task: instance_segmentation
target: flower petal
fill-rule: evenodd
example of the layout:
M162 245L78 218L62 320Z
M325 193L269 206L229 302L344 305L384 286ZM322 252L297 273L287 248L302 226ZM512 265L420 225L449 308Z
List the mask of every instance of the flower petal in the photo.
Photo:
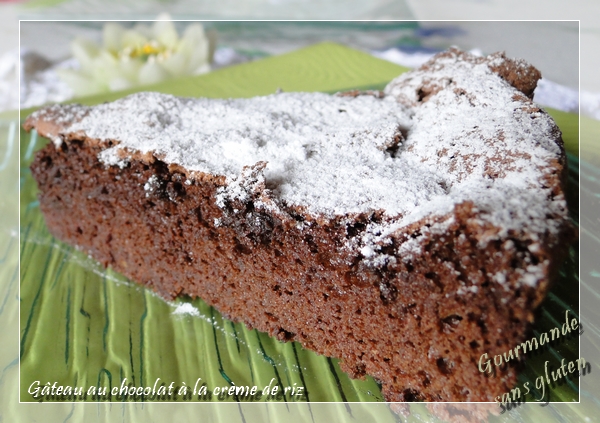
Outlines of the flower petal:
M93 79L92 77L84 75L72 69L57 69L56 71L58 75L73 91L76 97L91 95L105 91L105 87Z
M109 82L109 89L112 91L118 91L127 89L132 87L133 86L132 82L125 78L121 77L116 77Z
M178 51L184 54L188 57L187 68L186 72L189 74L196 74L198 69L203 67L210 62L210 48L209 41L205 34L203 27L198 24L194 24L187 27L181 40L178 46Z
M209 43L207 39L203 39L197 43L195 48L191 52L189 55L188 69L188 73L193 74L199 74L198 69L204 67L209 64Z
M123 33L122 44L123 49L127 47L134 49L138 48L142 46L147 42L147 38L139 32L135 30L127 30Z
M113 22L109 22L104 25L103 30L103 44L104 48L116 54L121 50L122 46L122 38L125 30L120 24Z
M71 51L74 57L78 62L82 70L86 72L89 72L93 66L93 58L97 56L99 51L97 46L90 41L82 38L76 38L71 44Z
M199 24L192 24L187 27L184 32L182 39L192 43L192 46L196 42L201 40L206 39L206 35L203 26Z
M139 75L139 84L145 85L157 83L169 78L168 72L159 64L156 61L150 60L144 64L140 70Z
M183 76L187 74L189 58L182 52L177 52L170 55L161 61L161 65L174 77Z
M156 21L153 26L153 35L156 40L164 46L170 49L174 49L178 43L179 37L177 33L176 29L168 14L159 16L159 19L168 19L164 20Z
M124 58L119 61L118 66L121 76L133 82L137 83L140 70L144 64L141 59Z
M198 75L210 72L211 68L210 64L209 63L205 63L195 69L193 73L194 75Z
M147 40L152 38L153 36L152 28L150 26L142 24L136 24L132 30L138 33L143 36Z

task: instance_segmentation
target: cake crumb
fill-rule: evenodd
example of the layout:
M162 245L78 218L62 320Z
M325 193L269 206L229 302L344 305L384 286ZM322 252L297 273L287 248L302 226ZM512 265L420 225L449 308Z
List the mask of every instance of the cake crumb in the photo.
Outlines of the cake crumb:
M197 308L195 307L190 303L182 303L177 305L176 309L170 314L175 315L186 315L198 317L200 314Z

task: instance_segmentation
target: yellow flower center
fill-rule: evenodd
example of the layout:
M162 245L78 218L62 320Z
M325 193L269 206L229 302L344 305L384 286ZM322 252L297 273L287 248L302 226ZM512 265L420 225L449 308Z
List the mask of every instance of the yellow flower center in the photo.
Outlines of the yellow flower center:
M143 60L147 60L151 57L155 57L157 59L161 59L170 55L170 52L168 48L160 44L154 40L142 44L135 47L127 47L118 52L118 56L122 58L139 58Z

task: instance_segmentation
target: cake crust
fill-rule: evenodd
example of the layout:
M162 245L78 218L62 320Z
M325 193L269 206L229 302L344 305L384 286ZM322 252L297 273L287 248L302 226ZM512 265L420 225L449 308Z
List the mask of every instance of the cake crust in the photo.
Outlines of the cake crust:
M202 298L232 320L242 321L283 341L296 340L317 353L340 358L342 369L357 378L368 374L380 381L387 401L490 401L499 393L509 391L516 381L517 369L508 366L489 378L478 371L477 361L483 352L491 356L507 351L525 339L527 330L573 235L562 190L565 162L560 133L549 117L529 100L540 73L530 66L499 54L480 59L453 49L436 57L418 70L393 80L383 93L353 94L329 98L341 114L372 107L393 124L374 135L372 130L357 142L360 148L373 153L381 166L366 177L379 178L390 165L424 169L424 183L399 188L388 197L411 197L400 205L384 207L389 198L379 198L377 189L357 191L370 199L356 206L345 201L354 191L331 194L342 206L323 200L296 180L277 179L278 173L268 168L281 156L272 155L258 161L249 149L250 163L233 172L228 161L210 169L187 159L173 160L172 150L151 140L149 150L126 138L137 126L113 135L97 124L98 113L110 113L131 103L105 107L51 106L31 116L24 125L55 141L37 154L31 169L40 189L40 205L50 231L58 238L80 247L94 258L171 299L183 294ZM505 107L487 113L494 125L472 125L464 111L475 113L492 106L488 99L501 94L507 96ZM478 87L464 86L465 72L479 73L483 81ZM423 125L437 109L439 125ZM233 101L226 105L238 111L251 106ZM325 157L330 153L315 142L309 146ZM366 131L349 126L349 138ZM305 170L285 156L289 168ZM491 154L474 150L484 144ZM306 97L289 95L290 103ZM311 104L321 104L319 94ZM330 120L339 117L322 112ZM311 169L321 173L320 163ZM521 135L523 128L535 132Z

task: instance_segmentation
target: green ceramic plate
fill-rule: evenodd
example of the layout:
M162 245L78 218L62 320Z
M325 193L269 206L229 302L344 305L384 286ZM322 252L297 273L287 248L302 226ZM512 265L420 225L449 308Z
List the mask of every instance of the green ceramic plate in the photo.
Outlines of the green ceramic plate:
M353 380L340 371L336 360L314 354L296 343L281 343L261 333L230 322L200 300L182 299L172 304L110 270L105 270L93 260L50 236L39 211L35 184L28 169L34 153L46 142L35 135L21 132L21 178L20 361L20 401L207 401L224 402L247 401L302 402L382 402L382 397L377 383L373 379ZM379 88L406 69L353 50L332 44L320 44L297 52L225 69L199 77L187 78L155 86L150 89L177 95L216 97L245 97L273 93L278 87L286 91L335 91L356 88ZM560 279L540 311L535 330L539 334L562 324L566 309L578 318L577 250L573 248L560 273ZM576 337L530 357L521 378L521 384L543 373L545 361L560 364L562 358L571 361L578 357L578 343ZM578 134L577 116L553 111L563 131L569 154L571 205L577 206L578 161L576 157ZM576 380L552 387L551 401L578 401L579 395ZM203 384L211 391L216 387L257 386L258 392L252 398L239 391L233 395L204 395ZM46 383L83 388L82 395L39 395ZM149 397L112 395L113 390L129 385L154 389ZM86 98L79 102L90 104L117 99L128 92ZM280 388L275 395L260 395L267 386ZM93 394L106 388L106 395ZM577 209L573 208L573 218L578 217ZM22 119L31 110L21 113Z

